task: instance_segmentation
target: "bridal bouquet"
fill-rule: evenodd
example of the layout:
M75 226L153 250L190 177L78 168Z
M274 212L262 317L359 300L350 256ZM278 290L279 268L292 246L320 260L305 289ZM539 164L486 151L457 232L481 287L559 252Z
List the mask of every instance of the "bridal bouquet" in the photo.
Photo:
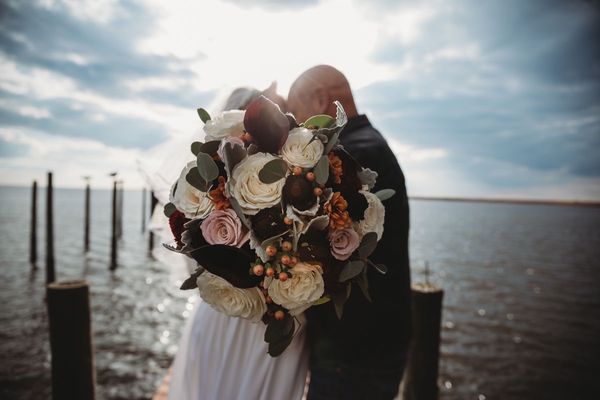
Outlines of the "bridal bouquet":
M375 264L368 259L382 235L385 210L381 202L395 193L389 188L372 194L377 176L375 172L361 166L339 143L339 135L348 120L340 103L336 102L337 116L318 115L298 124L292 115L282 113L276 104L262 96L250 103L246 111L226 111L213 118L202 108L197 112L205 125L206 143L193 142L190 149L197 158L186 165L170 193L170 202L164 206L176 243L165 245L168 249L185 254L198 262L199 266L183 284L182 289L199 288L201 298L215 309L227 315L266 323L265 339L270 356L278 356L291 343L295 330L295 317L309 307L332 301L340 319L353 282L369 298L366 269L370 266L385 274L386 266Z

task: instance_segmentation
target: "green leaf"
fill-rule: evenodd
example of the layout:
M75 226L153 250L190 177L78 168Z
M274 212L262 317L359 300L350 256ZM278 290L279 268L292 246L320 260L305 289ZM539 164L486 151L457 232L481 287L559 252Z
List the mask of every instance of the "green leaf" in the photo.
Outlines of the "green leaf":
M266 163L260 171L259 174L259 178L262 182L266 184L270 184L276 182L281 179L285 177L288 171L288 166L286 162L282 159L276 158Z
M348 262L343 268L339 276L339 282L344 282L349 280L362 273L365 267L365 263L361 260L354 260Z
M370 256L376 248L377 244L377 234L374 232L369 232L364 235L358 248L358 252L361 258L366 258Z
M289 313L285 313L284 319L282 320L271 319L268 324L265 331L264 340L268 343L281 341L291 334L293 334L294 328L294 321L292 317Z
M239 145L234 145L230 143L225 143L222 150L223 152L223 161L227 169L228 176L231 176L234 167L241 161L247 157L247 153L244 147Z
M230 197L229 200L230 204L235 212L242 222L246 227L246 228L251 229L250 221L248 219L244 214L242 209L238 201L234 197Z
M201 120L205 123L211 119L210 114L203 108L199 108L198 107L197 112Z
M201 142L196 141L191 144L191 152L196 156L202 150L200 150L203 143Z
M316 115L311 117L304 122L303 126L308 129L323 128L328 128L334 125L336 121L331 116L322 114L320 115Z
M293 336L293 333L291 334L280 341L274 342L269 343L268 348L268 354L273 357L276 357L282 354L292 341L294 334Z
M324 155L319 160L315 166L313 170L315 177L316 182L321 185L324 185L327 181L329 177L329 162L328 157Z
M312 303L312 306L316 306L328 303L330 300L331 302L331 298L327 296L324 296Z
M340 291L331 293L331 297L334 304L337 317L340 319L342 318L344 306L351 293L351 285L347 283L346 287L346 291Z
M204 271L203 267L198 267L183 283L180 287L180 290L186 290L193 289L197 287L197 279Z
M199 190L205 192L208 188L208 183L201 177L198 169L197 168L193 168L187 173L186 178L186 180L190 185Z
M218 177L219 173L218 167L212 157L206 153L200 152L197 156L197 168L203 180L207 182L211 182Z
M218 149L221 142L220 140L213 140L215 141L210 141L205 143L200 146L200 152L202 152L208 154L212 156L216 154Z
M172 214L177 210L175 206L175 205L169 202L164 207L164 213L167 218L170 218Z
M375 194L382 202L394 196L396 192L392 189L382 189L375 193Z
M365 298L370 302L372 302L372 299L369 292L369 288L367 275L365 270L364 272L356 277L354 281L358 285L362 292Z
M328 136L329 139L327 143L324 147L324 153L325 155L329 153L337 143L341 129L342 128L338 128L331 136Z

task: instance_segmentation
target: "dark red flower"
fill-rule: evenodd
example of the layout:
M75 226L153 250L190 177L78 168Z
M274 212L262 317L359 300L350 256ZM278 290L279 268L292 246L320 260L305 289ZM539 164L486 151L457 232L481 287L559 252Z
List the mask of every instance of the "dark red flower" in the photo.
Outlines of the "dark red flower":
M263 240L279 235L290 228L284 223L280 206L277 206L269 208L260 210L256 215L250 217L252 230L258 239Z
M283 188L283 196L286 202L294 206L297 210L304 211L309 209L316 203L317 199L314 193L314 185L305 178L307 177L300 175L289 175Z
M191 219L186 218L184 214L177 210L170 215L169 220L169 225L172 232L174 236L176 242L179 247L183 246L181 239L182 234L187 229L183 226Z
M287 116L281 111L278 105L264 96L260 96L249 104L246 110L244 118L244 125L245 129L251 136L254 142L258 147L260 151L271 153L277 153L281 148L287 139L290 127L290 123Z

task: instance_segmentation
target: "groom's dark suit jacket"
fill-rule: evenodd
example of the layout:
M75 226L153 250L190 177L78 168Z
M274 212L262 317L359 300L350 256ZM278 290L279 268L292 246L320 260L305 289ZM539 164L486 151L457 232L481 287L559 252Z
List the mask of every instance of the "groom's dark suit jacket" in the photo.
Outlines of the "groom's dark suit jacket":
M385 209L384 233L374 253L369 257L373 262L384 264L388 267L387 275L382 275L371 267L367 268L372 303L367 300L357 286L353 285L350 297L345 306L342 319L338 321L332 302L313 307L307 311L309 340L311 347L311 369L326 368L340 371L344 369L369 371L374 373L388 371L388 376L402 375L411 333L410 302L410 276L408 250L409 209L403 173L393 153L384 138L370 123L364 114L350 119L340 136L341 143L363 166L377 172L378 176L374 192L386 188L394 189L396 193L393 197L383 202Z

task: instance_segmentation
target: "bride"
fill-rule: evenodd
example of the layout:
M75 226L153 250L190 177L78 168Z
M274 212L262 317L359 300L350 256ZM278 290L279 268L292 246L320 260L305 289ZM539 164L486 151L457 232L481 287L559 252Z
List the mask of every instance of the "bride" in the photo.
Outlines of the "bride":
M199 298L193 314L187 321L173 365L168 398L172 400L190 400L303 399L308 366L308 348L305 344L305 319L300 315L301 323L290 346L279 357L272 357L267 354L267 345L264 340L265 325L261 323L253 323L246 319L229 317L213 309ZM243 109L255 98L262 94L283 105L283 99L277 95L275 86L273 83L268 89L262 92L253 89L239 88L233 91L221 109Z

